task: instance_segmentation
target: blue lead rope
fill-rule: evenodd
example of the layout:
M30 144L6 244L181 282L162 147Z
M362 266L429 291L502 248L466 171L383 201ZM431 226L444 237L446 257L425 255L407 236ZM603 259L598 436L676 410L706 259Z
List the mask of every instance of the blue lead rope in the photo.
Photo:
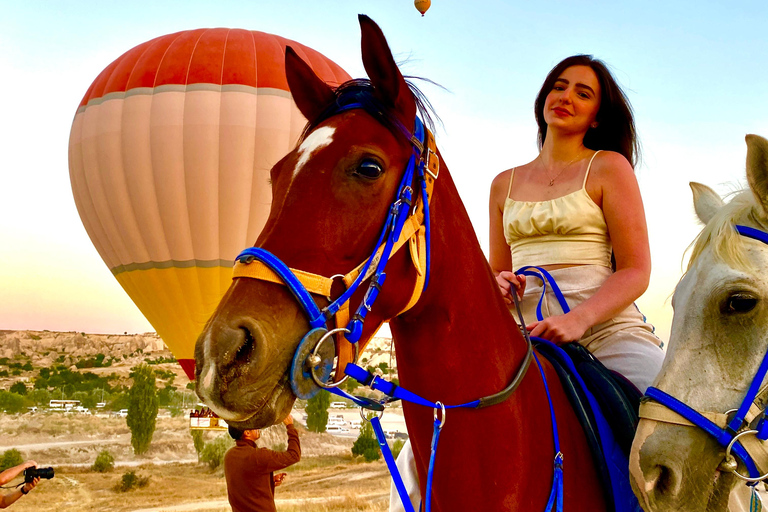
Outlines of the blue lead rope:
M536 312L538 321L543 321L542 305L547 289L547 283L551 286L553 292L557 299L564 314L571 311L561 291L554 278L548 271L541 267L531 266L524 266L517 270L516 273L531 277L536 277L542 281L542 292L538 302Z
M555 450L553 482L549 498L545 510L546 512L552 511L554 506L557 512L562 512L563 508L563 481L564 477L563 468L563 456L560 445L556 417L552 400L547 381L542 367L537 357L534 352L534 357L542 378L547 396L550 412L553 431L554 446Z
M353 363L348 363L343 372L369 388L380 391L392 399L399 399L435 409L476 408L482 403L480 399L456 405L446 405L430 401L379 376L375 376L361 367ZM546 510L548 512L555 507L556 512L563 512L563 455L560 448L559 435L554 408L545 375L541 366L534 354L544 385L548 400L552 424L555 450L553 482ZM401 500L407 512L412 512L413 508L408 494L389 448L378 417L374 417L371 422L379 444ZM430 512L432 485L440 433L444 417L440 418L435 417L425 498L425 511ZM330 392L351 400L361 407L370 409L371 405L337 388L331 388Z
M396 462L387 442L380 420L379 416L374 416L370 421L377 439L379 446L389 470L398 493L401 499L404 508L406 512L415 512L399 471L396 465Z

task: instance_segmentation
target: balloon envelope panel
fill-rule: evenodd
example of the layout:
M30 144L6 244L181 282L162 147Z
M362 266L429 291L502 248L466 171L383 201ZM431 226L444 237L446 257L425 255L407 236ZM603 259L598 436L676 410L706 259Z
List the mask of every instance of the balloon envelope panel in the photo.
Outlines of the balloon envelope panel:
M81 102L73 121L69 146L70 177L75 201L87 233L110 270L191 376L195 340L231 282L232 260L243 248L253 244L266 221L272 197L268 181L270 168L294 146L306 122L293 102L284 73L284 48L290 44L323 80L334 86L350 79L340 67L317 52L291 40L260 32L234 29L201 29L165 35L137 46L113 62L96 78Z

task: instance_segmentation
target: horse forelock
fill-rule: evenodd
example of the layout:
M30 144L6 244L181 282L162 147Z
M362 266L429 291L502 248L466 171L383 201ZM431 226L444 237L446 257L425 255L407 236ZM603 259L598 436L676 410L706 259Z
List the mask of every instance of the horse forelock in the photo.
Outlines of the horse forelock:
M764 229L768 227L768 220L764 218L761 207L757 204L751 191L747 189L735 193L733 199L721 208L705 226L694 241L687 271L691 269L702 254L707 248L711 248L714 257L726 264L742 270L753 270L753 265L747 257L743 239L735 229L735 224L750 225Z
M385 104L376 97L374 87L369 79L354 79L343 83L333 91L335 95L333 102L325 107L320 115L307 123L297 143L298 148L315 128L329 118L343 111L352 104L358 105L390 130L397 136L405 135L409 136L413 131L413 126L404 126L392 107ZM407 84L415 102L418 114L426 126L434 132L434 119L439 119L436 115L432 106L423 93L411 81L405 80Z

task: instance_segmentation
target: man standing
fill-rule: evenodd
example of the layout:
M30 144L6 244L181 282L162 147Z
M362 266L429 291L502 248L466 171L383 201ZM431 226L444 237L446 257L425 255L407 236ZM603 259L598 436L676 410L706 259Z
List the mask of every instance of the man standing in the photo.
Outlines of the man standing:
M224 458L224 470L227 484L228 498L233 512L276 512L274 500L274 488L284 480L285 472L274 476L274 471L285 468L299 461L301 453L298 434L290 414L282 421L286 426L288 437L288 448L284 453L264 448L258 448L254 442L260 438L260 431L256 429L240 430L230 426L229 435L236 440L236 446L227 451Z

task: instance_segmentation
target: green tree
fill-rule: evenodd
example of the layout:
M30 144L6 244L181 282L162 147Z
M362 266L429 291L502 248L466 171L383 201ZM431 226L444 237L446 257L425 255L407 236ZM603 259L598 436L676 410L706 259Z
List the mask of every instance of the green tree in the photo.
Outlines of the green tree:
M21 381L18 381L12 385L9 389L10 392L15 393L19 395L26 395L27 393L27 388L25 384Z
M191 430L191 435L193 440L193 444L198 457L198 462L201 462L201 454L205 446L204 436L204 432L201 430Z
M130 376L133 378L133 384L130 389L127 420L127 424L131 432L131 442L135 454L140 455L148 451L155 428L158 409L158 405L154 371L147 364L142 364L134 368Z
M25 398L17 394L6 391L0 390L0 410L4 410L5 412L13 414L23 412L25 409Z
M0 472L5 471L5 470L16 466L22 464L24 460L20 452L16 449L11 449L4 452L0 458Z
M358 437L351 450L353 455L362 455L367 462L378 460L380 457L378 442L375 438L373 428L370 423L366 421L362 426Z
M317 394L308 400L306 408L307 418L307 429L314 432L325 432L328 419L328 412L327 410L330 405L330 394L327 390L322 390Z

